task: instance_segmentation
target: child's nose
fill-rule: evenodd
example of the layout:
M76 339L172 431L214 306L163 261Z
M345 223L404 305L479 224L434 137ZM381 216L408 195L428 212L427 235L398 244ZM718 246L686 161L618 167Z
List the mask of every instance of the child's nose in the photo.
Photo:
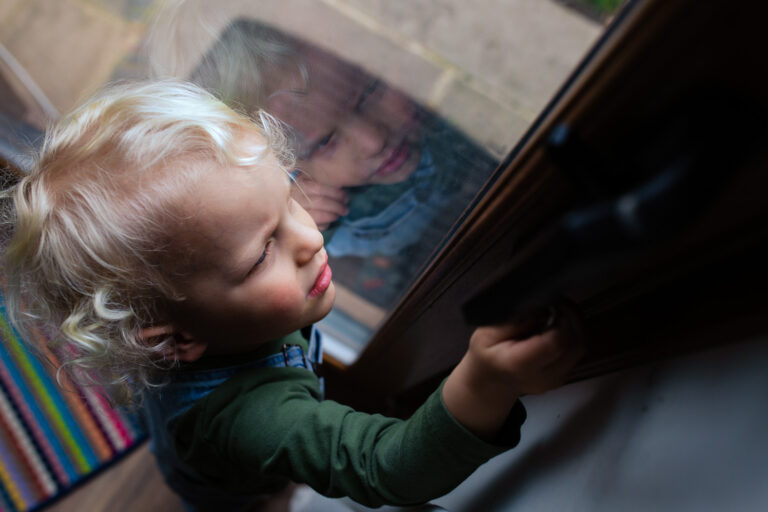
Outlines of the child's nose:
M388 134L388 130L384 124L359 116L354 116L346 125L346 136L352 140L364 156L375 156L382 152L386 146Z
M302 265L311 261L314 257L322 248L324 244L323 236L310 218L310 223L297 222L295 226L295 257L298 264Z

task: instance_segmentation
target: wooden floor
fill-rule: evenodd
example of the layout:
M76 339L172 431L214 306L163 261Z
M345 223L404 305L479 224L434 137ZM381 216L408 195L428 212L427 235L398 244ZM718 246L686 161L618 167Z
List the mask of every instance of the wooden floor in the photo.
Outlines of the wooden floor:
M146 443L65 497L44 510L54 512L168 512L185 512L181 501L166 486Z

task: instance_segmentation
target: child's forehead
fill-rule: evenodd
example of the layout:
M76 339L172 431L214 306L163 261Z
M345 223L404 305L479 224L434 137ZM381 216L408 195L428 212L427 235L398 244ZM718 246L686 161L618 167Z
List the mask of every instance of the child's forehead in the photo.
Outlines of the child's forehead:
M274 156L270 155L254 166L244 167L231 166L211 169L200 176L194 186L190 187L183 198L182 214L170 229L172 238L182 251L189 250L193 253L201 253L205 260L226 256L232 249L232 239L240 236L240 232L256 231L269 224L290 194L291 178L277 162Z
M310 138L317 132L321 132L325 129L323 125L333 122L333 118L347 114L354 106L356 94L370 83L373 77L357 67L323 50L307 45L301 49L302 60L306 66L307 77L296 71L284 74L277 82L275 89L267 101L268 108L276 112L281 119L298 130L305 136Z
M190 213L194 216L204 216L207 209L217 205L226 206L244 196L249 197L263 196L270 197L276 194L285 195L289 193L292 180L289 174L280 163L275 155L270 151L249 165L225 164L215 161L204 163L198 176L193 185L188 190L191 199L187 203ZM264 144L263 140L253 140L254 145Z

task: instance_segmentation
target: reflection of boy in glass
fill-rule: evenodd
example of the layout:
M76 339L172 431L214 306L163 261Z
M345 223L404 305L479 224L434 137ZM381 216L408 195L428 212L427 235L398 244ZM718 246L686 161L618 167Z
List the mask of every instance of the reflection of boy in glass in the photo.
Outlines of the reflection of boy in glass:
M372 254L394 255L417 242L421 233L440 205L429 203L429 197L416 197L418 188L433 188L435 171L422 139L419 110L408 97L360 70L315 47L305 45L300 49L309 83L301 90L292 89L296 76L286 76L279 90L266 99L266 108L293 128L299 161L298 167L305 178L298 180L306 197L298 197L326 233L331 256L368 256Z
M296 196L325 233L327 250L331 256L385 256L385 265L396 268L396 277L390 269L384 280L391 292L380 293L380 302L388 303L404 283L415 274L494 165L493 160L455 131L417 107L408 97L352 65L323 50L253 21L240 21L230 24L193 74L193 79L218 93L227 101L249 111L258 106L264 107L291 127L298 160L297 180L303 192ZM446 214L448 205L453 203L453 214Z
M301 45L302 62L308 78L306 85L296 84L298 72L283 78L280 89L267 98L266 105L295 131L302 169L319 183L335 188L397 183L408 179L417 167L421 156L421 140L417 108L406 96L369 75L314 46Z

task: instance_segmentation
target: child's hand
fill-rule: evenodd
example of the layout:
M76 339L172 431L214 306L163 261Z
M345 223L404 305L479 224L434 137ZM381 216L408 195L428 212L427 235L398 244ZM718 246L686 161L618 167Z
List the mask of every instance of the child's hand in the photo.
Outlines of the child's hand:
M321 231L326 230L337 219L347 214L348 210L347 204L348 196L342 189L321 184L309 177L300 174L295 180L296 185L293 189L292 196L310 215Z
M555 315L560 316L552 327L536 335L525 334L526 338L522 339L521 333L531 333L531 326L520 323L478 328L472 336L467 357L478 386L502 387L518 396L542 393L561 385L582 354L582 349L577 318L574 313L562 310Z
M553 326L544 332L521 339L521 333L530 332L531 326L520 323L478 328L471 337L469 350L444 385L443 392L444 403L453 416L468 429L483 438L491 439L502 425L515 401L520 395L541 393L561 385L570 371L582 356L581 331L577 316L571 310L561 309Z

